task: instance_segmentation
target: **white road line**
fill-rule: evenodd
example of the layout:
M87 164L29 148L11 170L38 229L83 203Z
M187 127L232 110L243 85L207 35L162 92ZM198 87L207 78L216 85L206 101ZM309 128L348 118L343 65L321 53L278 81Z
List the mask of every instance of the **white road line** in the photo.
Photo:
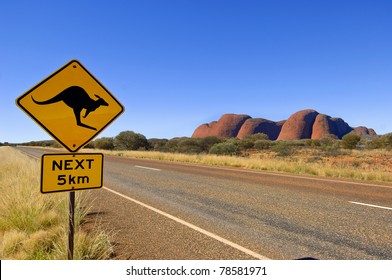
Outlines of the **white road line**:
M349 201L349 203L360 205L365 206L371 207L384 209L388 210L392 210L392 208L388 207L381 206L369 204L361 203L359 202Z
M190 228L205 235L232 247L257 259L264 260L271 260L267 257L259 254L228 240L208 231L174 216L144 203L122 194L106 187L102 188L124 198L148 209L166 217L172 220Z
M152 168L148 167L135 165L134 167L144 169L156 171L163 171L160 169Z

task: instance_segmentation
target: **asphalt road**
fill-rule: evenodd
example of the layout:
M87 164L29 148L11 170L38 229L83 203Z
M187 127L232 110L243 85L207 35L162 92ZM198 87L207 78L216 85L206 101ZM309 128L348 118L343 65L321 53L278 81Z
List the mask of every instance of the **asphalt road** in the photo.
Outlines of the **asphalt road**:
M113 230L118 259L255 259L259 258L284 259L295 259L309 257L320 259L392 259L392 184L354 182L346 180L323 179L318 177L302 176L191 165L158 161L129 159L120 157L105 156L104 177L104 189L89 191L95 199L90 217L98 216L104 227ZM43 152L54 152L40 149L19 148L25 152L39 157Z

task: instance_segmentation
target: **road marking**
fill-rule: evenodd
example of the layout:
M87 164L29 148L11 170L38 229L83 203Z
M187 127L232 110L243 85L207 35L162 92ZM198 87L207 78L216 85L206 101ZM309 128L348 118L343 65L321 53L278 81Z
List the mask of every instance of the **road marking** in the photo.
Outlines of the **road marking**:
M148 167L135 165L134 167L144 169L156 171L163 171L160 169L152 168Z
M392 210L392 208L388 207L380 206L376 205L368 204L357 202L349 201L349 203L360 205L365 206L371 207L384 209L388 210Z
M139 201L120 193L105 187L102 188L113 193L128 200L146 208L170 219L194 230L205 235L232 247L257 259L264 260L270 260L268 257L261 255L246 248L242 246L228 240L208 231L174 216L156 208Z

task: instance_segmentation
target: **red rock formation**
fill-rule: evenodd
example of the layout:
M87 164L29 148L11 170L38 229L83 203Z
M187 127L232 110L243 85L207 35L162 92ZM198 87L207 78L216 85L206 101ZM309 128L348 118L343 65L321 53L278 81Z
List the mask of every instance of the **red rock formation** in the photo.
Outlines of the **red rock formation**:
M275 122L261 118L252 119L249 115L226 114L221 117L218 121L214 121L208 124L200 125L194 132L192 138L203 138L209 136L214 136L226 138L238 137L240 140L249 135L260 133L264 133L268 136L270 140L287 140L312 139L320 139L334 135L340 139L345 135L351 132L355 133L361 136L372 135L377 135L373 129L369 129L365 127L358 127L354 129L348 125L345 121L340 118L333 118L324 114L320 114L314 110L303 110L294 114L286 121Z
M203 138L209 136L215 136L225 138L229 138L236 137L241 127L246 120L251 118L250 116L246 115L229 114L225 114L216 122L212 122L208 124L204 124L198 127L195 131L192 136L194 138Z
M354 129L354 133L355 133L360 136L362 137L365 136L369 136L367 135L373 136L377 135L375 131L374 130L370 128L370 129L363 126L359 126L361 127L355 127Z
M312 135L312 128L318 112L314 110L302 110L292 115L284 124L277 140L289 140L306 139L310 139Z
M270 140L276 140L279 135L280 132L283 124L279 124L275 122L266 119L260 118L250 118L245 121L240 130L237 136L239 139L243 139L247 136L259 133L263 133L267 135Z
M217 121L213 121L213 122L200 125L194 132L192 136L192 138L204 138L210 136L212 136L212 128L216 125Z
M312 134L311 139L321 139L326 137L331 134L336 135L336 127L330 116L323 114L318 114L314 122L312 130Z
M286 121L287 120L281 120L283 121L279 121L276 123L279 128L280 126L280 130L282 128Z
M251 118L250 116L246 115L229 114L225 114L219 119L217 123L213 128L213 132L212 136L216 136L225 138L229 138L236 137L241 127L246 120Z
M367 130L369 131L369 135L374 136L378 135L377 134L374 129L370 128Z
M343 119L339 118L331 118L331 119L335 125L336 129L336 133L335 135L340 139L342 139L343 136L349 133L354 129L348 125Z

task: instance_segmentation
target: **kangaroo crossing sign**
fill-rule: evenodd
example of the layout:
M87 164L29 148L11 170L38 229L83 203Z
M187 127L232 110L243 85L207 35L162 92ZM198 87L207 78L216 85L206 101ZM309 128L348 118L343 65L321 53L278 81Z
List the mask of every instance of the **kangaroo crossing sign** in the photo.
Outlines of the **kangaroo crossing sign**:
M46 131L68 150L71 152L75 152L92 140L96 136L124 111L124 107L115 98L78 60L72 60L28 91L17 99L17 105L32 118Z

